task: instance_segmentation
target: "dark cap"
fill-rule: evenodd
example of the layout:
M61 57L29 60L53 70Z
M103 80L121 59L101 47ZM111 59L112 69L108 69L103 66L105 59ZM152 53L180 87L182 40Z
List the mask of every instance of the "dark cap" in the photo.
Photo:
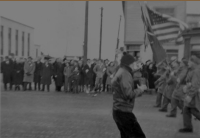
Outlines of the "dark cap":
M121 64L124 65L129 65L133 63L135 61L133 56L132 56L128 54L123 56L122 56L121 60Z

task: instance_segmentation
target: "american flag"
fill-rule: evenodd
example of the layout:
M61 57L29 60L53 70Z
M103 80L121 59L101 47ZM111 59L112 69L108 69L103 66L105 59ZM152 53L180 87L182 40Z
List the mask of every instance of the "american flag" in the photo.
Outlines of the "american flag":
M188 28L187 24L175 18L168 15L162 14L159 13L154 11L151 9L146 5L147 9L147 12L149 16L149 18L153 32L153 33L157 38L160 42L161 44L171 42L176 42L178 44L183 44L184 42L184 40L181 34L182 32L183 31Z

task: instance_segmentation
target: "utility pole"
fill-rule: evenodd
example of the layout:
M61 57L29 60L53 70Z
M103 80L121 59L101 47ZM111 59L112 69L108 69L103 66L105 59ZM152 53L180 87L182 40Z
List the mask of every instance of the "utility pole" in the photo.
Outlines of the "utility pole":
M101 59L101 53L102 39L102 25L103 11L103 7L101 7L101 19L100 32L100 40L99 53L99 59Z
M88 38L88 13L89 5L89 1L86 1L85 10L85 25L84 36L84 40L83 55L84 62L86 65L87 61L87 52Z
M117 40L116 51L118 49L119 45L119 38L120 26L121 20L121 16L120 14L120 19L119 23L118 34ZM117 58L117 53L115 56L115 62Z

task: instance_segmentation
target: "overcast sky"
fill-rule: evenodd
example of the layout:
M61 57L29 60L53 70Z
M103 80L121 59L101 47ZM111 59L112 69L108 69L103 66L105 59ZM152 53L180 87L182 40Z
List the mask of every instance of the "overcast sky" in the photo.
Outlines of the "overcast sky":
M34 43L42 46L42 50L45 54L49 54L56 57L61 57L67 53L67 55L72 55L81 56L83 51L84 31L85 2L83 1L30 1L0 1L0 15L4 16L22 23L26 24L35 28L34 35ZM90 0L89 5L89 23L88 58L98 58L99 54L99 47L100 25L100 7L104 8L103 26L102 49L102 59L108 58L112 60L114 59L115 50L117 39L117 35L120 15L123 15L121 3L120 1L97 1L91 2ZM200 1L191 1L187 3L187 13L200 13ZM120 46L123 46L124 36L124 19L122 18L121 26L120 31Z

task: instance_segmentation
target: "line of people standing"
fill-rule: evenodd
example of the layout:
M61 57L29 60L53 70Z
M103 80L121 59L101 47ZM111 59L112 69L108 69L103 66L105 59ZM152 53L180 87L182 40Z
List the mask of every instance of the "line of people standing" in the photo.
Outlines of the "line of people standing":
M32 86L34 82L34 90L40 91L45 91L45 89L50 92L50 87L53 79L55 83L55 90L59 92L61 91L63 86L65 92L72 92L76 93L85 92L90 93L91 91L95 92L96 91L110 91L111 87L110 80L117 66L117 62L109 62L109 60L95 60L97 59L92 60L88 59L85 65L82 60L70 60L58 58L53 63L50 57L45 57L42 62L41 58L37 58L35 62L30 56L26 61L24 58L10 58L7 56L5 60L1 60L1 72L3 75L4 90L8 90L7 85L10 84L10 91L15 84L15 90L33 90Z
M193 132L192 119L192 115L196 117L196 119L200 120L200 59L196 56L192 55L189 61L183 58L181 62L180 62L176 60L171 61L169 65L168 63L170 62L164 62L158 67L158 71L155 75L159 76L159 78L155 83L155 84L158 89L156 103L155 107L158 107L160 112L167 112L168 106L170 104L171 104L171 108L169 112L170 113L165 116L168 117L176 117L177 115L177 108L179 107L182 112L183 116L183 121L184 127L178 131L184 133L189 132Z

